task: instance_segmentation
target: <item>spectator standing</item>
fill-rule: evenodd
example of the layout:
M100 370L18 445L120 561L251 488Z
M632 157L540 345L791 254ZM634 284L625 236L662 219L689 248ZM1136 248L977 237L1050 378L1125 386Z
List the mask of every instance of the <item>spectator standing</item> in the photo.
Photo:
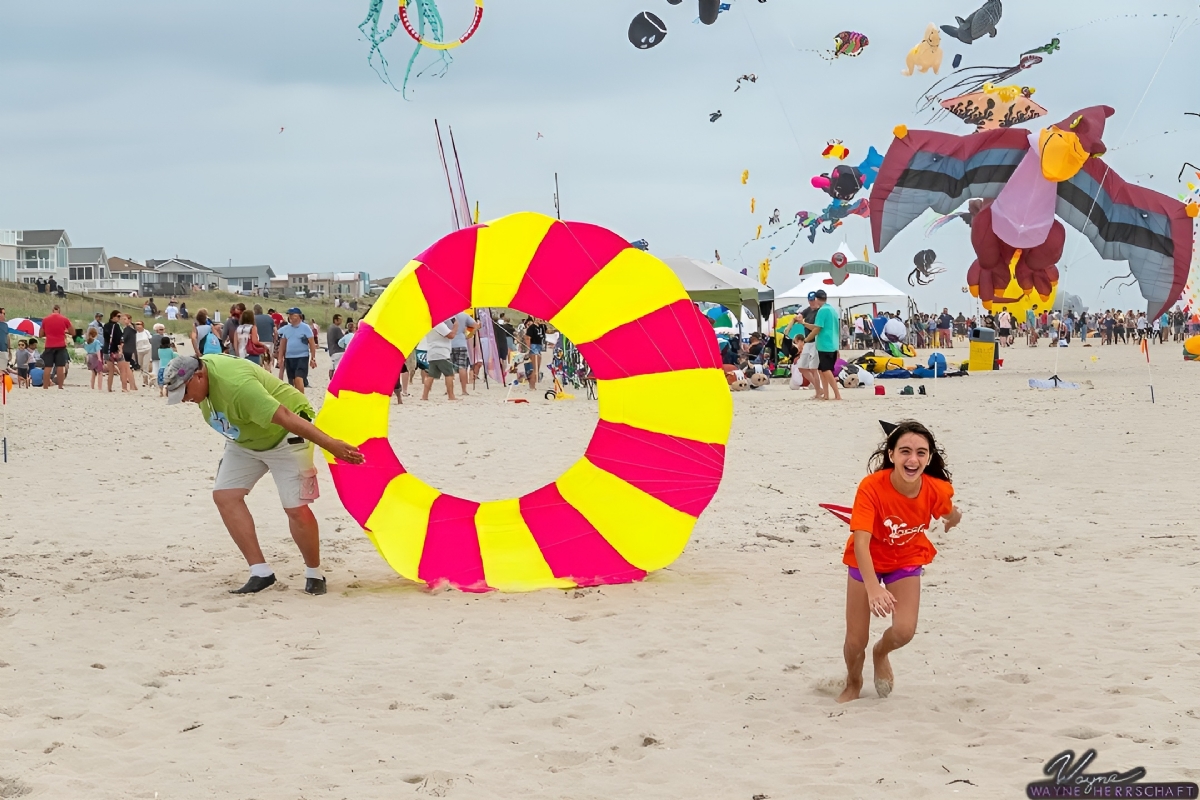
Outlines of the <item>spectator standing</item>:
M103 320L103 316L101 312L98 312L94 315L94 319L88 324L88 330L96 330L98 336L102 336L104 323Z
M153 381L153 356L154 352L151 333L145 330L144 321L139 320L134 323L135 337L136 361L142 376L142 387L148 387Z
M157 340L157 349L156 354L159 365L157 376L157 382L160 389L160 396L166 396L165 369L178 354L171 338L165 335L161 335Z
M448 398L452 401L457 400L454 393L454 377L457 371L451 358L452 352L452 342L457 334L458 320L452 317L434 327L425 337L417 349L425 350L427 364L423 381L422 399L427 401L435 380L442 376L445 380Z
M468 372L471 366L467 343L467 335L478 330L478 323L472 316L464 312L460 312L454 318L456 325L456 334L452 342L451 359L458 373L462 396L467 396Z
M546 325L538 319L531 317L525 325L524 336L525 343L528 348L531 367L529 375L530 390L536 390L537 381L540 376L540 371L546 338Z
M343 315L335 313L332 318L330 326L327 330L326 348L331 361L329 376L331 380L334 372L341 358L345 348L341 344L341 339L346 335L341 326Z
M264 368L269 370L276 342L275 331L275 323L271 316L263 312L262 306L257 304L253 308L256 329L259 342L263 345L266 350L261 356L261 362Z
M136 329L129 314L125 313L121 318L123 327L122 334L122 360L118 365L122 372L123 385L127 384L133 392L138 390L134 370L140 366L137 361L137 354Z
M953 317L948 313L948 308L944 307L942 312L937 321L937 330L940 341L940 346L952 349L954 348L952 331L953 327Z
M258 336L258 332L254 313L246 308L241 311L238 326L233 330L232 350L241 358L261 366L262 351L266 350Z
M807 293L808 307L799 312L793 323L791 334L795 330L797 321L803 329L803 335L795 335L795 345L799 352L797 367L803 376L815 390L815 399L824 399L824 393L819 372L819 358L815 341L818 331L815 322L820 306L816 291Z
M84 347L87 367L90 374L90 388L98 391L103 389L103 379L104 365L102 353L103 345L101 334L94 328L89 326L86 333L86 341Z
M48 389L51 383L54 383L56 373L58 388L63 389L69 361L68 346L68 339L73 340L74 327L70 320L60 313L60 306L56 304L52 307L52 313L42 321L42 333L46 340L45 349L42 356L45 370L42 384L44 389Z
M223 326L221 337L226 346L226 351L232 353L237 352L232 345L232 340L235 333L240 324L241 315L245 308L244 304L239 303L230 307L230 313Z
M833 371L837 359L840 340L840 324L836 310L828 304L826 291L818 289L815 294L819 305L815 320L817 331L815 339L818 355L818 369L820 373L821 386L824 391L824 399L829 400L831 391L834 400L841 400L839 385Z
M30 371L36 354L28 345L26 339L18 339L18 343L15 358L17 368L18 382L18 387L31 388Z
M109 321L103 326L103 335L102 352L108 377L107 386L109 393L113 391L112 385L114 376L120 375L122 392L128 391L123 370L121 366L123 362L122 348L123 330L121 323L119 310L113 310L109 316Z
M303 315L298 306L288 309L288 324L280 327L278 332L279 340L276 357L279 364L279 376L281 380L286 372L288 382L303 394L310 367L316 369L316 343L312 328L303 321Z

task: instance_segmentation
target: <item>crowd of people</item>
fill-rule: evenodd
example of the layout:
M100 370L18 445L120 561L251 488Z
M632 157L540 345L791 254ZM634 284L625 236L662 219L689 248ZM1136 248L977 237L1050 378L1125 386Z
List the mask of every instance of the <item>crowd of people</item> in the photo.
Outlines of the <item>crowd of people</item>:
M142 319L117 308L106 315L97 312L84 329L78 331L57 304L40 325L44 343L39 350L39 338L9 331L4 309L0 308L0 369L14 369L18 387L62 387L71 364L71 350L81 345L91 390L132 392L153 388L164 394L163 370L175 355L199 356L220 353L246 360L276 374L302 393L310 386L310 371L316 368L322 337L320 326L294 307L283 313L239 302L231 306L223 321L203 307L193 313L173 298L161 311L152 297L145 300ZM419 371L423 399L427 399L435 381L444 377L450 400L467 395L483 368L484 350L470 339L480 333L480 322L464 311L434 328L410 355L394 394L398 403L408 396L410 377ZM514 326L501 313L493 325L496 352L501 364L509 364L509 354L518 354L523 369L520 376L535 392L542 372L542 358L550 335L546 321L529 317ZM359 325L353 316L334 313L323 340L332 364L327 375L331 380ZM192 321L188 334L168 334L163 318L168 322L183 319ZM355 311L359 302L339 300L337 308Z

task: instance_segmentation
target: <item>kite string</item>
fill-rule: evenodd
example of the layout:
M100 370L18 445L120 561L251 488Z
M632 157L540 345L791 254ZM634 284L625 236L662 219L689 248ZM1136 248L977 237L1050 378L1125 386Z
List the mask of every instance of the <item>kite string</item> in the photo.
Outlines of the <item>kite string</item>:
M797 155L802 157L803 151L795 128L779 93L774 83L768 79L773 94L776 98L797 148ZM752 42L758 54L765 75L769 68L747 15L743 13L741 17L745 23Z
M1171 37L1155 70L1147 84L1135 109L1123 131L1120 140L1124 141L1130 129L1168 57L1178 36L1195 21L1191 18L1187 18L1186 23L1177 28ZM1091 215L1094 210L1105 182L1112 169L1106 164L1105 171L1092 198L1092 202L1086 217L1087 221L1091 222ZM1060 317L1065 306L1065 292L1061 289L1066 275L1061 275L1059 289L1059 311ZM1068 270L1078 253L1082 241L1076 240L1072 253L1064 272ZM1057 375L1060 354L1056 348L1053 374ZM1086 328L1083 334L1086 343Z

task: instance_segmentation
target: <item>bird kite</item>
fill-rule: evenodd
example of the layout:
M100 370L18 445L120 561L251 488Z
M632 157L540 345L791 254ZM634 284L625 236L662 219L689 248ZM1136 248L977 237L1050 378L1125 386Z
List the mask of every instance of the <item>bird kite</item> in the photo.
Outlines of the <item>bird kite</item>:
M929 209L949 215L973 197L986 201L971 222L971 239L977 258L967 273L971 291L989 311L996 304L1014 305L1036 294L1045 301L1055 292L1065 237L1063 221L1082 232L1105 260L1128 262L1152 317L1160 314L1179 297L1187 279L1193 246L1193 223L1199 208L1126 182L1100 158L1107 150L1102 140L1107 119L1115 113L1111 107L1093 105L1039 132L1008 128L961 136L898 127L869 200L875 252L881 252L898 233Z

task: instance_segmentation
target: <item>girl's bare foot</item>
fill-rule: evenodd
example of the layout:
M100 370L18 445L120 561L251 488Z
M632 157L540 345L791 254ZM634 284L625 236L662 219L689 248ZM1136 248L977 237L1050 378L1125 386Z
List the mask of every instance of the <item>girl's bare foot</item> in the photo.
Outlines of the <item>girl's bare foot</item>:
M879 647L883 642L879 642L872 650L874 669L874 684L878 695L882 698L888 697L894 688L894 674L887 654L880 655Z
M861 678L857 681L847 680L845 690L837 697L836 702L842 704L855 700L859 698L862 686Z

